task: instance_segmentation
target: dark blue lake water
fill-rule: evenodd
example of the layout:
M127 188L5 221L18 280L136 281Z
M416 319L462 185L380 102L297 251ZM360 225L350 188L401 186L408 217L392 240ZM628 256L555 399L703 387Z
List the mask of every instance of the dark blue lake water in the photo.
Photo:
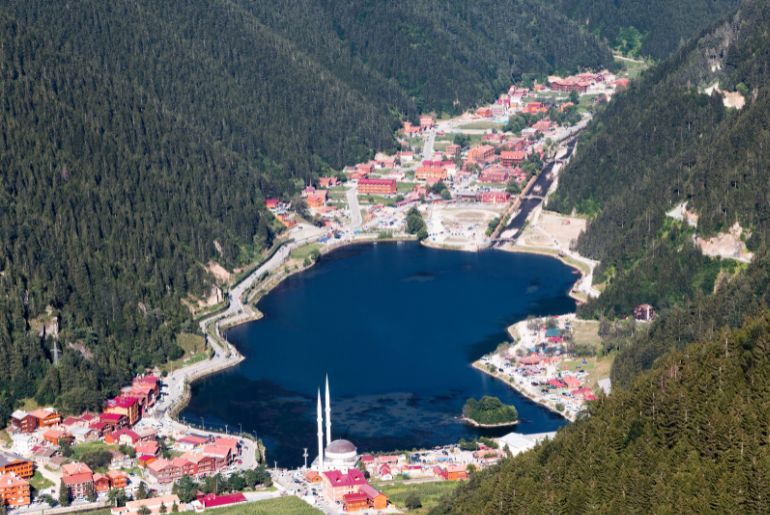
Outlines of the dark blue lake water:
M247 358L237 367L194 384L192 400L182 416L197 422L203 414L208 426L224 424L256 433L268 445L268 458L282 466L302 465L302 447L307 447L312 460L315 455L315 395L327 372L331 381L333 438L349 438L362 451L409 449L452 443L482 434L499 435L507 430L479 430L460 423L457 418L466 399L487 394L516 405L520 414L519 433L553 431L566 421L471 367L470 363L508 338L505 327L530 315L563 314L574 310L575 304L566 294L576 279L575 271L552 258L490 250L477 254L427 249L415 243L384 243L345 248L326 256L313 269L289 278L258 303L264 319L229 330L228 337Z

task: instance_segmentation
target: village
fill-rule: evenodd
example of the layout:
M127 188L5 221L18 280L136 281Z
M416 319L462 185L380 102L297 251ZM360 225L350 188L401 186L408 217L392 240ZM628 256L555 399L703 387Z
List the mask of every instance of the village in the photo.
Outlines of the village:
M177 399L193 376L176 371L165 379L157 369L135 377L116 397L106 400L101 411L64 416L51 407L14 411L0 453L0 500L12 513L55 513L59 510L110 508L113 515L130 515L203 510L292 494L326 513L404 511L404 502L386 495L393 484L460 481L510 455L529 449L548 436L511 433L501 438L465 442L429 450L382 454L359 454L350 441L329 441L318 457L329 455L329 463L294 470L268 469L258 443L249 436L194 429L169 418L167 394ZM303 234L291 248L281 249L271 260L273 271L302 246L325 250L350 242L419 237L426 246L475 251L491 246L525 199L547 195L534 184L545 168L590 120L592 110L628 86L628 80L604 71L565 77L549 77L547 83L511 87L492 104L454 118L441 119L425 114L416 125L406 121L396 135L400 150L394 154L377 153L373 159L320 178L303 189L300 202L270 197L264 204L291 233ZM574 346L567 348L574 322L569 316L549 320L522 322L511 331L515 343L484 357L473 365L572 420L595 395L597 387L587 360L574 355ZM259 269L230 294L238 297L226 314L242 321L246 310L239 300L248 286L267 275ZM202 373L209 373L242 359L232 347L222 352L216 348L212 360L222 363ZM408 233L407 214L416 209L425 221L425 234ZM189 481L198 486L190 494ZM221 316L214 324L218 335Z
M584 73L571 77L550 77L547 84L535 84L530 88L512 86L492 104L454 118L438 119L431 115L421 115L417 125L406 120L397 135L400 150L394 154L377 153L372 160L347 167L336 174L320 177L317 183L307 185L301 194L307 209L305 217L313 220L326 231L318 243L332 245L347 241L399 238L407 237L406 215L413 208L418 209L427 227L427 234L421 235L424 244L444 248L475 251L491 246L496 229L502 228L521 200L531 195L541 196L546 192L536 191L535 181L549 159L554 159L561 146L586 125L595 106L610 101L613 95L627 87L629 80L605 71L598 73ZM303 221L297 210L287 199L268 198L265 205L290 230Z

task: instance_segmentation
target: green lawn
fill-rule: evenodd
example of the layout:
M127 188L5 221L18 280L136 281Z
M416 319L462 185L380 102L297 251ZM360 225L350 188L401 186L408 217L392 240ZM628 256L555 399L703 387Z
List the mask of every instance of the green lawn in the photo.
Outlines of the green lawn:
M459 482L449 481L442 481L419 483L406 483L399 481L393 482L372 482L372 484L388 497L395 507L403 511L407 511L404 505L405 500L409 494L416 493L422 503L422 508L415 510L409 511L409 513L422 514L426 514L432 509L439 505L440 500L446 495L450 494L459 484Z
M38 491L54 486L54 483L49 480L43 476L40 472L36 470L33 476L29 481L31 487Z
M320 514L320 511L294 496L286 496L278 498L262 501L229 507L219 508L211 512L216 515L313 515Z
M84 455L91 452L103 450L111 451L117 448L117 446L107 444L101 441L94 441L92 442L86 442L73 445L72 448L73 454L72 459L75 461L81 461L83 456Z
M411 192L414 188L416 184L417 183L409 182L398 182L397 185L397 192L400 193L406 193Z
M310 257L315 251L320 251L320 244L310 243L299 247L291 252L290 257L293 259L303 260Z
M162 369L169 370L174 370L180 368L181 366L188 365L205 360L208 356L204 337L191 333L181 333L177 335L176 342L185 352L183 356L177 360L169 362L161 366Z
M378 195L359 195L359 202L363 204L373 205L377 204L387 206L391 206L395 204L395 197Z
M457 128L464 130L485 130L489 129L498 128L499 129L502 125L496 122L484 120L479 120L462 125Z

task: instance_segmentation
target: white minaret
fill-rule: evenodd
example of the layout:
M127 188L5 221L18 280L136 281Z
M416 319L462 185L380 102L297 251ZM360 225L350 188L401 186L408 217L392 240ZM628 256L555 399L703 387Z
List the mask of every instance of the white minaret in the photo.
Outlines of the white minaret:
M328 374L326 375L325 390L325 406L326 428L326 445L328 446L331 442L331 419L330 396Z
M317 437L319 457L318 458L318 472L322 472L324 469L324 455L323 432L322 406L321 404L320 387L317 394Z

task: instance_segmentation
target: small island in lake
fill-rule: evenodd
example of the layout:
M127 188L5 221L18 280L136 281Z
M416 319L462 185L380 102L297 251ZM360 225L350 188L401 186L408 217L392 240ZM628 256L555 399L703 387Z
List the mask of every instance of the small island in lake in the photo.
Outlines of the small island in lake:
M503 404L499 398L490 396L484 396L479 400L469 398L466 402L463 409L463 420L477 427L500 427L514 425L518 423L518 413L515 406Z

